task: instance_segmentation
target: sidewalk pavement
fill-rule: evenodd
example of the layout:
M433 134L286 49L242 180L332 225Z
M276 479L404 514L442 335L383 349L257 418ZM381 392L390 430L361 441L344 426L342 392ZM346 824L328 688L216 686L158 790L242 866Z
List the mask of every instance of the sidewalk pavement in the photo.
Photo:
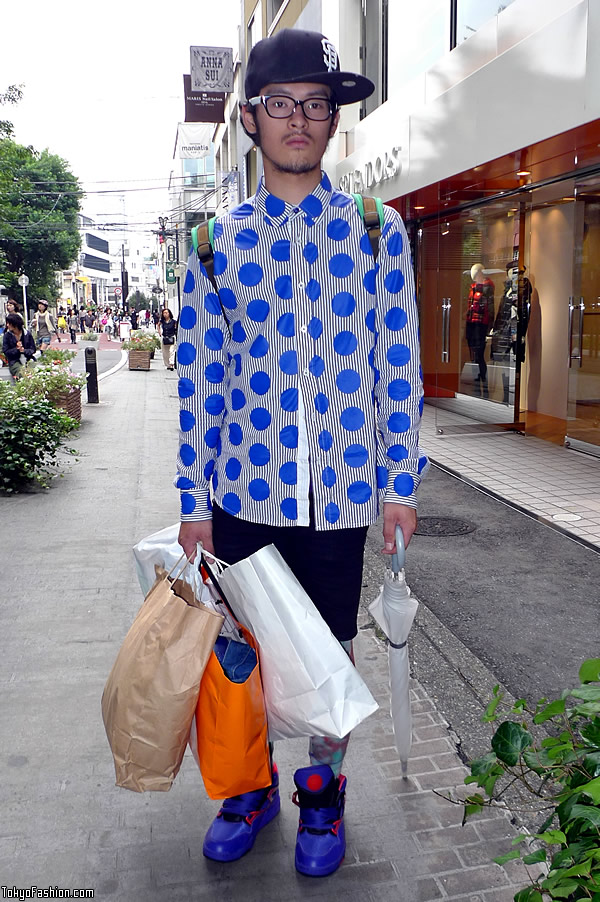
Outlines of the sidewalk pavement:
M408 781L402 779L391 732L386 650L363 613L356 645L357 664L382 707L353 733L344 770L348 777L346 825L348 848L344 864L331 878L313 879L296 874L293 863L297 810L290 802L293 769L307 763L305 740L277 743L275 756L281 773L282 814L259 835L254 850L242 860L224 866L202 858L203 835L219 805L207 799L194 760L188 752L171 792L140 795L115 787L113 765L99 710L102 689L121 642L142 601L130 549L136 540L178 520L178 495L171 485L177 442L177 378L154 359L150 372L121 370L100 383L100 405L84 406L82 428L73 442L79 450L76 462L65 456L66 474L47 491L0 499L4 522L2 596L0 607L0 679L1 685L0 794L3 816L0 832L0 884L11 887L95 888L95 899L141 902L211 899L274 902L344 895L345 902L428 902L439 899L472 902L508 902L527 879L522 865L510 862L502 869L491 860L509 846L514 830L502 812L495 811L460 825L462 809L440 798L432 790L463 789L464 767L457 754L455 738L423 688L413 681L414 741ZM364 590L370 601L377 594L384 561Z

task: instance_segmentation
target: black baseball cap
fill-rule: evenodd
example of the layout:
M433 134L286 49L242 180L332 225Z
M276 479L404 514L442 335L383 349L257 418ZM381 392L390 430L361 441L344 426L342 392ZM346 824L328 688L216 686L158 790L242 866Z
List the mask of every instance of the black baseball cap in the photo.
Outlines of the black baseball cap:
M246 68L245 91L247 100L258 95L267 84L313 82L330 86L337 105L354 103L370 96L376 88L371 80L359 74L340 71L339 57L333 44L323 34L299 29L283 29L271 37L263 39L252 48Z

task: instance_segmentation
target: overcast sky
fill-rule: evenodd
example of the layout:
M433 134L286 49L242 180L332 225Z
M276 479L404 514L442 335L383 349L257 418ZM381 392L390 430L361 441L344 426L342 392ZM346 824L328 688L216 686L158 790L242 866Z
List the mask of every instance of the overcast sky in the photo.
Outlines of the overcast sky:
M89 191L127 187L127 211L138 221L155 221L158 215L168 213L166 185L174 162L172 158L177 125L184 118L183 73L189 73L189 45L237 46L237 28L240 18L240 0L107 0L82 4L79 0L29 0L3 3L1 21L3 40L0 49L0 93L11 84L24 84L24 98L18 106L0 106L0 117L13 121L16 141L41 149L46 148L67 160L73 172ZM114 197L89 193L83 209L92 216L117 210ZM149 185L163 190L131 191Z

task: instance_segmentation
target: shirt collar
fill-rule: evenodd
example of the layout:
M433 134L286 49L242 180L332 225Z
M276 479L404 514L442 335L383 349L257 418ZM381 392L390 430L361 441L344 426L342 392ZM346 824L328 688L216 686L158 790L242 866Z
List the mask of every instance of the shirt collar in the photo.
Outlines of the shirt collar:
M322 215L329 205L332 194L332 185L326 173L322 170L320 182L313 191L309 194L297 205L290 204L268 191L262 177L255 198L255 205L258 212L263 214L265 223L276 226L283 226L291 219L302 217L307 226L313 226Z

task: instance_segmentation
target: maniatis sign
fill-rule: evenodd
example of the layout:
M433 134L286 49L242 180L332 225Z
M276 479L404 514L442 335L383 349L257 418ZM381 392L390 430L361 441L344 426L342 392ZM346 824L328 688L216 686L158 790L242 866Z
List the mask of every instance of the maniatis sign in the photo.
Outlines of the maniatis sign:
M191 89L195 92L205 91L212 92L223 92L230 93L233 89L233 53L232 48L197 46L190 46L190 53Z

